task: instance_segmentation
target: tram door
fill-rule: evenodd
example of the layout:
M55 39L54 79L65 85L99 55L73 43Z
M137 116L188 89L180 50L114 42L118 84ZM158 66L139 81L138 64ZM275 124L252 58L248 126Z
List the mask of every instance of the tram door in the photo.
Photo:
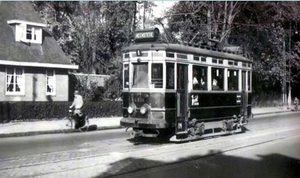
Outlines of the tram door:
M247 115L248 95L248 91L246 85L247 87L246 83L247 85L246 71L242 71L242 107L241 105L242 109L242 113L240 114Z
M175 132L176 130L176 135L178 138L181 137L186 137L187 135L187 131L188 111L188 105L187 101L188 97L188 88L187 90L188 84L188 65L184 64L177 64L177 112L176 123L176 127Z

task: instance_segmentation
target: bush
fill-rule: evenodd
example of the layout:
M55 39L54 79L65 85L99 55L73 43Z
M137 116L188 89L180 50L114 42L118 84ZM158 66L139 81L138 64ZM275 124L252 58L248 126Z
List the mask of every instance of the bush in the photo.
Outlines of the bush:
M282 96L280 94L276 93L270 93L272 92L258 95L254 95L253 98L252 103L252 107L275 107L282 106Z
M0 122L8 122L12 120L26 121L31 120L50 120L58 118L64 118L68 113L69 106L71 105L71 102L0 102ZM102 102L85 102L84 107L82 111L90 117L101 117L122 116L122 105L120 101L104 101Z

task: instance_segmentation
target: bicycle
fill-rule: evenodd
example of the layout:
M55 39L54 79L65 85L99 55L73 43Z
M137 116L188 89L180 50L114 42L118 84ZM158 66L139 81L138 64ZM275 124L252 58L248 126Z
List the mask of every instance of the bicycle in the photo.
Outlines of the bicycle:
M69 109L68 114L68 116L64 117L60 123L60 128L63 133L69 132L75 129L75 130L79 130L81 132L85 132L89 130L89 120L87 116L83 114L81 117L84 117L84 120L81 119L83 118L80 118L76 121L73 116L74 116L74 112L73 109ZM76 124L76 123L82 126L77 127L79 128L75 128Z

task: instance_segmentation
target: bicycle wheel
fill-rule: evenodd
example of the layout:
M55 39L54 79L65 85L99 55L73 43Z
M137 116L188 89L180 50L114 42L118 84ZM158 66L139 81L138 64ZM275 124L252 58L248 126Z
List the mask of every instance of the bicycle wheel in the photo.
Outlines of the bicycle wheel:
M79 128L80 133L81 132L85 132L89 130L89 119L86 115L84 121L85 125L84 126Z
M64 117L60 122L60 128L63 133L67 133L66 132L71 130L71 128L72 130L74 126L74 122L72 118L68 117Z

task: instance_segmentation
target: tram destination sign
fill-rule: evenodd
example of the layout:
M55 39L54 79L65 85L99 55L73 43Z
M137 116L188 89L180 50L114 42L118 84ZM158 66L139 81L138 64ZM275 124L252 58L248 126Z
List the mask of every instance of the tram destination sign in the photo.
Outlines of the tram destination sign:
M135 33L135 42L152 42L156 41L159 37L159 31L156 27L155 29L151 29L137 30Z

